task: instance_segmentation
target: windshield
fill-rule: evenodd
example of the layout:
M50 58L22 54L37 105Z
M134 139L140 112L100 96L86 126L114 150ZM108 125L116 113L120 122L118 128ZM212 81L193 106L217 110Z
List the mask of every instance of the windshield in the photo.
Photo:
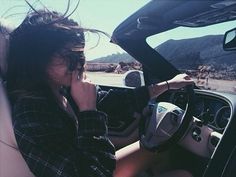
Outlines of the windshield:
M202 89L236 93L236 51L224 51L222 42L223 42L224 33L229 30L236 27L236 21L229 22L205 27L192 28L186 27L179 27L172 30L155 35L152 36L147 39L148 44L156 50L167 60L179 70L188 74L193 78L197 86Z

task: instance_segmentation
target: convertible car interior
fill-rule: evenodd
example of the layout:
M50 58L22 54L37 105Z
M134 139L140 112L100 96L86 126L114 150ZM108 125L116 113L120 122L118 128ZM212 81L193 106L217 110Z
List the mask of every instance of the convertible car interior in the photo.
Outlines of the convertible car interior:
M183 72L181 65L183 63L193 64L195 58L191 55L178 54L173 52L183 52L190 53L186 50L193 48L199 48L198 44L190 43L194 46L187 46L183 41L180 45L181 50L176 50L175 46L171 45L172 39L163 44L163 48L156 45L152 46L148 41L149 37L161 35L166 32L171 36L175 29L182 27L196 29L204 28L206 32L208 26L221 25L229 25L224 22L232 22L234 25L223 32L225 36L220 38L219 47L230 53L225 52L224 55L228 56L232 54L235 56L235 41L236 37L235 28L235 22L236 2L231 0L218 0L214 1L210 0L205 1L195 0L186 1L186 0L175 1L163 0L153 0L133 14L117 27L113 32L112 41L117 44L142 64L144 74L145 84L149 85L156 82L168 80L177 74ZM164 102L171 103L186 111L191 108L189 115L191 118L188 123L188 128L179 126L179 129L185 129L184 135L179 138L177 144L173 139L165 146L164 150L159 152L159 147L155 147L159 153L157 156L157 163L153 165L153 170L158 174L164 171L176 169L185 169L191 172L195 176L213 177L222 176L235 176L235 140L234 136L235 132L235 105L236 101L235 86L226 91L209 87L208 83L198 84L198 79L196 75L196 85L193 93L189 99L189 93L184 90L174 91L170 91L162 95L155 100L151 100L149 104L153 105L152 114L159 115L157 110L158 108L157 104ZM117 131L113 126L110 133L120 137L126 137L127 133L134 132L132 125L136 122L134 117L133 124L129 124L131 120L119 123L120 130L123 124L124 131ZM211 50L214 46L216 41L212 41L207 44L203 42L199 45L203 45L202 50L198 50L200 56L205 52L212 56L208 65L211 65L212 58L216 57L214 62L225 63L217 59L218 55L214 55L215 50ZM182 63L175 64L175 57L179 55L185 56ZM185 72L190 71L190 75L194 75L193 68L186 67ZM234 58L227 57L223 60L231 60L232 65L235 63ZM182 132L178 130L173 136ZM212 34L204 33L207 35L214 35L212 30ZM185 36L183 28L182 36ZM172 56L171 55L172 52L174 57L167 59ZM193 57L193 60L187 57ZM217 82L217 80L212 81L210 82ZM231 81L235 81L235 77Z
M136 60L142 64L143 75L146 86L173 78L177 74L185 72L192 76L196 82L196 86L177 90L170 90L155 99L150 100L142 114L137 113L130 117L126 117L119 121L109 121L109 137L118 149L139 140L144 147L156 153L156 159L152 166L139 176L152 175L156 176L166 172L178 169L183 169L190 172L195 177L234 177L236 173L236 101L236 61L236 0L151 0L147 4L125 19L114 31L111 38L111 42L119 46ZM4 86L4 71L1 67L0 91L0 177L26 177L33 176L29 170L24 160L18 150L12 127L10 110ZM185 28L197 30L203 28L204 36L217 35L206 28L215 25L223 25L225 30L218 40L212 40L206 43L211 37L200 40L191 36L192 43L181 41L179 49L172 44L178 39L172 39L172 33L179 29L185 36ZM163 35L166 31L170 37L162 46L153 45L148 40L154 36ZM130 87L119 87L100 85L102 90L117 89L134 89ZM211 69L203 71L201 64L211 66ZM9 168L9 164L18 169L17 174ZM217 55L219 50L223 51L224 59L218 59L221 54ZM3 56L0 56L0 66L3 67ZM1 52L5 49L1 41ZM192 48L198 52L188 52ZM214 30L220 29L220 26L216 26ZM222 73L227 74L228 78L224 77ZM179 56L182 60L174 60ZM225 71L219 71L222 67ZM195 40L199 44L194 44ZM209 61L203 60L209 58ZM215 45L218 41L219 45Z

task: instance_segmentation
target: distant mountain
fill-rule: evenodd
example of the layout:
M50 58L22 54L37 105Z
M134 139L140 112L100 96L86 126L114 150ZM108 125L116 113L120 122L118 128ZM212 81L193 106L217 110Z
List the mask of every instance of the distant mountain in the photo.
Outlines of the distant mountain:
M196 69L200 65L210 65L216 68L222 67L222 66L226 67L230 67L236 71L236 52L234 51L231 52L223 50L222 43L223 39L223 35L210 35L207 36L189 39L175 40L169 40L156 47L155 49L171 63L175 66L180 69ZM114 54L106 57L98 58L89 62L113 63L118 63L121 61L126 62L130 62L135 60L126 53L121 54Z
M126 53L117 53L119 54L115 54L109 55L105 57L98 58L87 62L90 63L118 63L122 61L125 62L130 62L135 61L135 59L131 57L131 56Z
M216 68L224 65L232 67L236 70L236 51L228 52L230 51L224 51L222 45L223 39L223 35L210 35L206 36L197 38L177 40L169 40L154 48L162 55L171 63L175 66L180 69L196 69L200 65L210 65Z

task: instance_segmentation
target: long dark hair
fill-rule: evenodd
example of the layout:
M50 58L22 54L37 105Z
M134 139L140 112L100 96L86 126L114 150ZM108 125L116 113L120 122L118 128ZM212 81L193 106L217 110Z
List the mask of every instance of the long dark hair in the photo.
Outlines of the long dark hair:
M84 35L84 29L79 26L76 22L68 18L57 12L50 12L46 10L37 10L39 11L34 11L28 14L20 26L11 33L10 38L10 43L8 59L7 84L8 93L9 92L12 99L24 95L33 95L38 92L50 90L48 84L47 67L51 60L53 55L60 52L67 44L73 44L82 48L81 49L78 62L83 66L85 62L85 59L83 53L83 49L85 44ZM63 56L66 60L70 60L70 57Z
M0 18L0 80L5 80L5 76L7 68L6 63L6 58L8 51L9 39L9 35L11 31L12 31L14 27L7 21L4 19Z

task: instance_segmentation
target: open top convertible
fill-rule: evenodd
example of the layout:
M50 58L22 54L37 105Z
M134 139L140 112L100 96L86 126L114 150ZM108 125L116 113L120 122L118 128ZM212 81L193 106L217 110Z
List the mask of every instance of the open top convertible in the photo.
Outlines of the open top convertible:
M138 114L131 117L124 118L120 121L109 121L109 127L110 138L118 149L139 139L142 145L149 150L157 152L156 161L147 173L157 175L167 171L178 169L184 169L190 172L195 177L233 177L236 173L235 163L236 159L235 149L236 145L235 133L236 121L236 64L235 60L236 56L236 8L236 1L232 0L152 0L125 20L114 30L111 41L118 45L134 58L142 64L145 86L170 79L181 72L187 72L196 82L195 88L189 87L176 91L168 91L156 99L150 101L146 108L148 113L142 115ZM6 169L10 170L8 164L18 169L19 174L24 174L28 170L27 166L18 150L12 127L9 108L3 86L5 81L1 78L0 125L0 172ZM133 89L128 87L100 86L103 90L116 89ZM163 41L163 35L165 43L159 44ZM223 37L222 33L228 32ZM1 72L5 71L1 68Z

